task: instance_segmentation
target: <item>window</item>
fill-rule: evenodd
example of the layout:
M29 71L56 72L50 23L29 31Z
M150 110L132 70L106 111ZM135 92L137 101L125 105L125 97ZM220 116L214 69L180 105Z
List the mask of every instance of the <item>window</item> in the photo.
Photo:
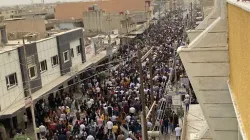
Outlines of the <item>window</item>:
M70 51L71 51L71 58L75 57L74 56L74 51L72 47Z
M81 45L77 46L77 54L81 54L81 46L79 46Z
M58 55L54 56L52 58L51 57L52 67L58 65L58 56L56 56Z
M63 52L63 54L64 62L68 62L69 60L69 51L67 51Z
M33 79L37 77L37 71L36 66L32 66L34 67L30 67L29 70L29 75L30 79Z
M18 85L16 73L13 73L13 74L6 76L6 81L7 89L9 89Z
M44 61L40 62L40 72L44 72L47 71L47 63L45 59Z

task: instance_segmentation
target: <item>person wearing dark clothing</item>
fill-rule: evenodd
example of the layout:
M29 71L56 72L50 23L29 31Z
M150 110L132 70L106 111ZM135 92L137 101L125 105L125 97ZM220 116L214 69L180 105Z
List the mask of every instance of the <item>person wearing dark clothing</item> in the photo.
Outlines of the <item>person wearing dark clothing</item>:
M107 110L108 108L108 113L109 117L112 117L112 106L108 106Z
M174 128L176 128L179 120L178 121L178 117L176 113L174 113L174 119L173 117L174 121L173 119L174 124Z
M169 120L168 120L166 116L163 123L165 132L167 135L168 133Z
M58 140L67 140L67 138L65 134L61 134L58 136Z

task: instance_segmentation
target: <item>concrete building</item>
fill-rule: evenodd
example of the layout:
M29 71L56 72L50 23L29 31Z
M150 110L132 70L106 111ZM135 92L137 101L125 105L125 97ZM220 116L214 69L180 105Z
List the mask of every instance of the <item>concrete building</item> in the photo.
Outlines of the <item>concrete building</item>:
M136 24L132 19L130 14L121 13L113 14L105 13L104 11L100 10L94 10L90 11L84 12L83 20L84 24L84 28L87 33L89 32L101 33L106 33L112 30L117 29L120 35L121 34L125 34L130 32L136 29Z
M48 22L49 25L50 23L53 27L53 29L58 30L70 30L76 28L83 27L83 23L82 19L73 19L63 20L53 19L49 19Z
M19 11L12 9L3 9L1 10L0 11L0 18L2 16L4 19L13 18L15 14L16 15L18 12Z
M18 39L22 39L23 37L23 35L25 35L28 33L36 33L37 35L37 40L43 38L47 36L46 31L45 23L44 19L36 18L25 19L23 18L13 18L11 19L6 19L2 22L6 25L8 39L13 40Z
M71 30L53 35L53 36L36 41L18 40L10 40L4 45L6 46L0 48L0 74L1 82L0 91L1 89L0 97L0 122L8 129L8 127L16 128L22 120L23 111L27 110L28 115L30 115L30 109L29 111L30 104L27 102L29 98L28 89L30 87L32 95L31 98L34 105L39 100L48 94L51 93L65 82L75 78L74 75L78 73L85 66L86 58L83 36L83 28L76 28L78 29Z
M239 126L240 134L241 139L246 140L250 140L250 122L249 118L250 114L249 101L249 87L248 85L250 76L248 72L249 70L248 63L250 62L250 58L248 54L250 50L249 46L250 40L249 42L250 37L249 35L250 31L250 27L249 23L250 17L250 2L245 2L233 0L228 0L227 8L228 12L228 41L229 61L230 67L229 65L230 75L228 85L230 90L231 98L233 102Z
M41 11L34 12L30 11L31 12L24 12L16 14L11 17L16 18L27 18L25 19L30 18L40 18L45 19L48 14L47 12Z
M148 2L151 4L147 4L147 1L145 3L145 0L108 0L106 1L101 1L81 2L74 2L64 3L58 4L55 8L55 19L73 19L71 18L78 19L82 19L83 17L83 13L87 11L88 11L89 6L94 5L98 5L98 7L107 13L118 13L128 11L132 12L137 11L144 11L147 9L152 10L148 7L152 7L150 0ZM65 12L65 10L66 9L69 11Z
M200 139L209 131L213 140L246 140L250 139L250 132L249 119L250 109L248 108L250 99L248 82L250 77L248 64L250 61L248 54L250 50L248 46L250 37L249 35L250 3L234 0L215 0L213 9L205 19L192 31L188 32L190 43L187 47L179 47L178 51L189 78L194 90L204 116L208 126L201 130L198 135Z

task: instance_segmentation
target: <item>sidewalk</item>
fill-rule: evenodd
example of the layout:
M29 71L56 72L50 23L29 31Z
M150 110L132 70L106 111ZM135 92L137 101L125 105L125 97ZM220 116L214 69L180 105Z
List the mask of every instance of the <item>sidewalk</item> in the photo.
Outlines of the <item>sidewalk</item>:
M204 118L201 108L199 104L191 104L190 107L189 112L187 114L187 118L186 133L185 140L190 140L196 137L197 135L199 138L200 134L202 139L204 135L205 136L207 125L206 120ZM210 139L209 136L204 139L205 140Z

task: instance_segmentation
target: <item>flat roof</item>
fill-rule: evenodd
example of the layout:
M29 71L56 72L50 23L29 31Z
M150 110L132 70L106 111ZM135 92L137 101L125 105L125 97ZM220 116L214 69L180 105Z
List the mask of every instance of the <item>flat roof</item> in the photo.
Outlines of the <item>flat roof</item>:
M75 29L64 31L54 35L55 36L60 35L71 32L81 29L84 31L83 28L75 28Z
M244 1L231 0L227 0L228 3L236 6L239 7L244 10L248 12L250 12L250 2L249 1L243 2Z
M24 20L26 18L7 18L9 19L4 19L4 21L11 21L20 20Z

